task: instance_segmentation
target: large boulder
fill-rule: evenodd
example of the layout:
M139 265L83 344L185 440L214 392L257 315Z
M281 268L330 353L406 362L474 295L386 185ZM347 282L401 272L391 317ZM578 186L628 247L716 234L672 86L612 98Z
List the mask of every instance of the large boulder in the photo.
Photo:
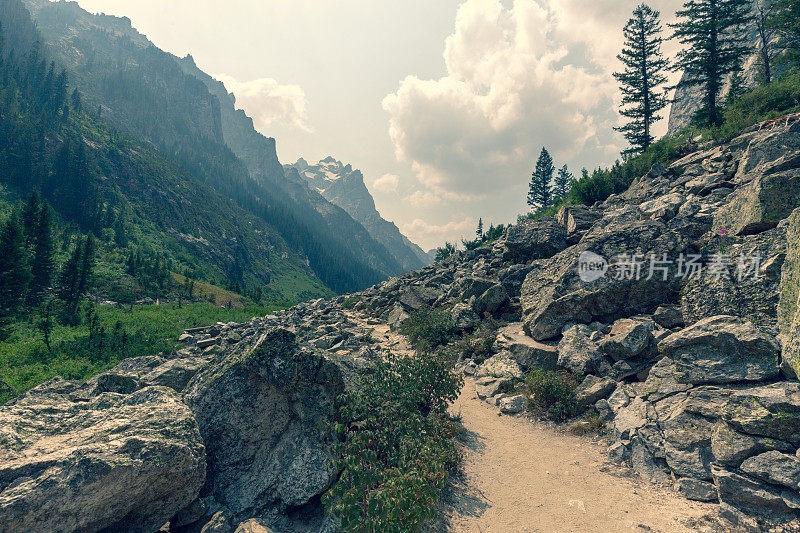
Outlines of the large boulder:
M741 470L749 475L775 485L781 485L796 491L800 491L800 459L795 455L790 455L773 450L750 458L743 462L741 466Z
M404 308L411 311L418 310L424 307L432 305L443 294L438 290L433 288L416 286L407 288L400 296L399 301Z
M616 361L638 357L650 348L655 341L651 328L643 321L631 319L621 319L614 323L609 336L602 340L599 344L601 351Z
M743 139L748 143L737 168L736 180L744 182L754 177L792 169L800 167L800 123L796 122L787 128L780 128L761 131Z
M586 232L588 232L594 224L602 216L601 212L583 205L576 206L563 206L559 211L556 218L558 222L565 228L567 235L567 240L568 244L577 244Z
M746 187L738 189L715 215L713 230L718 233L726 232L732 235L749 235L762 232L777 226L779 222L789 216L800 203L800 169L796 169L757 177Z
M524 374L518 363L512 358L510 352L502 352L487 359L476 369L475 376L479 378L484 377L493 377L519 380L523 378Z
M567 234L565 228L552 218L547 217L539 220L526 219L509 228L506 235L505 244L508 258L517 262L522 263L537 259L549 258L562 251L567 247Z
M796 447L800 447L800 391L800 382L779 382L772 384L732 391L723 409L723 419L737 431L749 435L787 442Z
M775 487L747 476L719 467L713 467L714 482L718 489L719 501L747 514L758 515L765 515L783 520L795 517L800 509L800 496L795 492L785 488Z
M591 374L603 376L609 375L612 371L611 366L599 349L596 343L590 340L591 331L586 325L576 325L566 330L558 346L558 366L580 376Z
M800 208L791 215L786 228L787 236L787 248L786 257L783 267L780 289L780 299L778 319L784 349L783 356L785 370L795 377L800 377L800 315L798 303L800 296Z
M501 310L510 302L510 298L506 290L503 285L498 283L489 288L476 299L474 306L476 312L480 315L488 314L492 315L497 313Z
M522 323L511 323L499 330L496 338L495 347L499 351L508 351L513 359L525 370L536 368L547 370L556 370L558 358L558 347L536 341L525 334Z
M28 395L14 405L0 407L0 512L0 530L11 533L94 531L99 530L150 533L157 530L179 511L195 500L205 480L205 450L194 416L173 390L163 387L148 387L127 395L105 392L87 401L75 402L60 400L54 395Z
M156 385L169 387L178 392L183 391L186 386L193 377L209 362L209 358L203 357L190 357L184 358L172 359L160 365L141 377L141 381L150 385Z
M673 265L663 265L667 271L654 270L654 276L649 275L650 258L661 259L665 253L673 259L686 250L688 242L685 236L667 229L663 222L652 220L641 221L639 211L634 208L610 214L602 221L598 222L579 244L542 263L539 267L531 272L523 285L521 301L526 332L536 340L545 340L557 337L568 323L590 323L593 319L602 321L654 311L658 306L676 302L680 285ZM586 276L587 272L582 269L592 265L597 276Z
M454 326L458 331L463 331L472 329L476 327L480 324L481 320L480 318L470 305L463 303L456 303L453 307L450 313Z
M315 353L298 347L294 335L286 330L274 329L249 342L242 342L229 354L211 364L191 381L184 394L185 400L194 413L207 450L208 468L205 491L238 517L274 515L306 504L327 489L336 473L329 448L333 440L329 426L334 400L345 389L341 373L335 363Z
M639 208L646 217L651 218L667 220L674 218L677 215L680 208L687 200L681 193L671 193L640 204Z
M720 247L705 258L706 269L703 275L688 278L681 292L682 313L688 323L720 315L732 315L745 318L761 326L775 327L779 297L780 271L786 257L787 237L785 228L780 227L757 235L735 239L720 237L722 241L736 241L724 248ZM715 257L728 263L719 275L710 273L709 266L715 261Z
M779 373L780 346L777 340L751 323L733 316L719 316L703 320L677 333L671 335L660 342L658 348L661 355L671 360L674 376L679 383L701 384L706 383L734 383L746 381L762 381L776 378Z

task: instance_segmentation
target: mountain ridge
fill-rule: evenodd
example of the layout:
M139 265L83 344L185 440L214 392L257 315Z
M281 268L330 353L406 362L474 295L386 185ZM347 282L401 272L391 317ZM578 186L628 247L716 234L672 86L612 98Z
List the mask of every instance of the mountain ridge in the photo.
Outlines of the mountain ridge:
M384 219L377 210L373 197L366 185L362 172L351 165L343 163L332 156L328 156L312 166L303 157L293 164L283 165L286 170L294 169L316 190L330 202L341 207L357 221L361 223L373 237L384 245L403 267L407 271L415 270L430 264L429 256L420 248L403 235L395 224Z
M277 158L274 139L269 139L255 132L251 119L235 108L233 99L220 83L198 69L192 59L182 60L157 48L132 27L128 19L88 13L74 2L51 3L39 0L28 0L25 5L30 9L45 40L61 63L65 65L87 103L98 108L102 115L131 135L141 137L196 177L249 212L271 224L295 250L306 256L309 265L325 284L341 293L355 290L400 272L402 268L388 251L343 210L308 188L295 176L286 176Z

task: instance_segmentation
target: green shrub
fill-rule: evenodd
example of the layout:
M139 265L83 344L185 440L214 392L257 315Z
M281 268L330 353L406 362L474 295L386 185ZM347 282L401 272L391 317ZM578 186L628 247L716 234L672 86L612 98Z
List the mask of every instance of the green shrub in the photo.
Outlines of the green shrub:
M603 201L613 194L618 194L628 189L634 180L646 174L656 162L666 165L680 158L681 150L688 138L688 133L677 136L664 138L656 142L644 153L623 162L618 161L610 169L596 169L591 176L585 177L574 183L565 203L570 204L582 204L590 206L599 201Z
M353 309L358 302L359 300L360 299L356 296L350 296L352 297L348 297L343 301L342 306L345 309Z
M722 142L726 142L738 135L742 130L757 123L800 111L800 73L795 72L776 80L771 84L757 88L743 95L724 111L723 117L724 121L723 125L717 128L702 130L698 131L706 138L710 138Z
M540 369L533 369L526 378L526 385L530 396L529 409L545 414L549 418L556 421L565 421L577 414L577 405L575 393L578 384L574 376L567 372L547 371Z
M365 376L363 386L349 392L341 398L340 416L336 428L341 440L338 450L341 473L336 483L323 499L327 509L338 517L344 530L350 532L409 532L422 531L425 524L436 517L436 507L450 474L460 463L460 455L454 439L458 432L458 424L447 416L446 409L457 396L462 384L462 378L451 371L451 361L442 354L423 354L416 356L405 356L379 362L375 371Z
M442 261L450 257L456 253L457 249L456 245L447 241L443 247L437 248L435 257L435 261L438 262Z
M451 349L454 355L454 359L459 361L473 359L477 364L481 364L491 352L493 346L497 336L498 324L493 320L481 322L481 324L475 331L469 334L464 335L454 343Z
M415 348L425 351L429 351L448 343L453 339L455 327L450 314L445 311L434 310L428 307L424 307L411 313L410 317L400 327L400 332L407 337Z

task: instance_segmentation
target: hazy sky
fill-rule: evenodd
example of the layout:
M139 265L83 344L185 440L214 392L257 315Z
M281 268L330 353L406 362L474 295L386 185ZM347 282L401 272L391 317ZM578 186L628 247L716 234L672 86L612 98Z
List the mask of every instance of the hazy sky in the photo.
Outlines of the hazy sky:
M530 173L543 146L551 150L557 165L568 164L573 173L613 162L625 142L611 130L619 119L616 109L619 96L611 73L617 68L622 26L639 0L238 0L77 0L86 10L130 17L134 26L160 47L181 57L190 52L202 69L223 81L263 134L276 138L280 161L289 164L301 156L313 163L329 155L361 168L381 214L426 249L473 234L479 216L485 224L510 222L527 209L525 199ZM651 4L669 21L683 0L653 0Z

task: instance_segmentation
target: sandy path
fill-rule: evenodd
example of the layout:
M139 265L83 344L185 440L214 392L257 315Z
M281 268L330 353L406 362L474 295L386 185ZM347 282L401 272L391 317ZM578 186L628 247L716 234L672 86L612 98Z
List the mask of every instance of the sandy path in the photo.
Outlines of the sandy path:
M447 506L451 532L613 532L636 531L673 532L698 531L684 525L688 520L700 518L714 510L714 506L687 501L669 490L659 489L626 477L619 477L600 471L606 462L601 446L586 438L560 434L551 428L521 419L498 415L498 411L478 399L472 382L468 381L451 411L460 412L466 430L463 486L457 488Z

